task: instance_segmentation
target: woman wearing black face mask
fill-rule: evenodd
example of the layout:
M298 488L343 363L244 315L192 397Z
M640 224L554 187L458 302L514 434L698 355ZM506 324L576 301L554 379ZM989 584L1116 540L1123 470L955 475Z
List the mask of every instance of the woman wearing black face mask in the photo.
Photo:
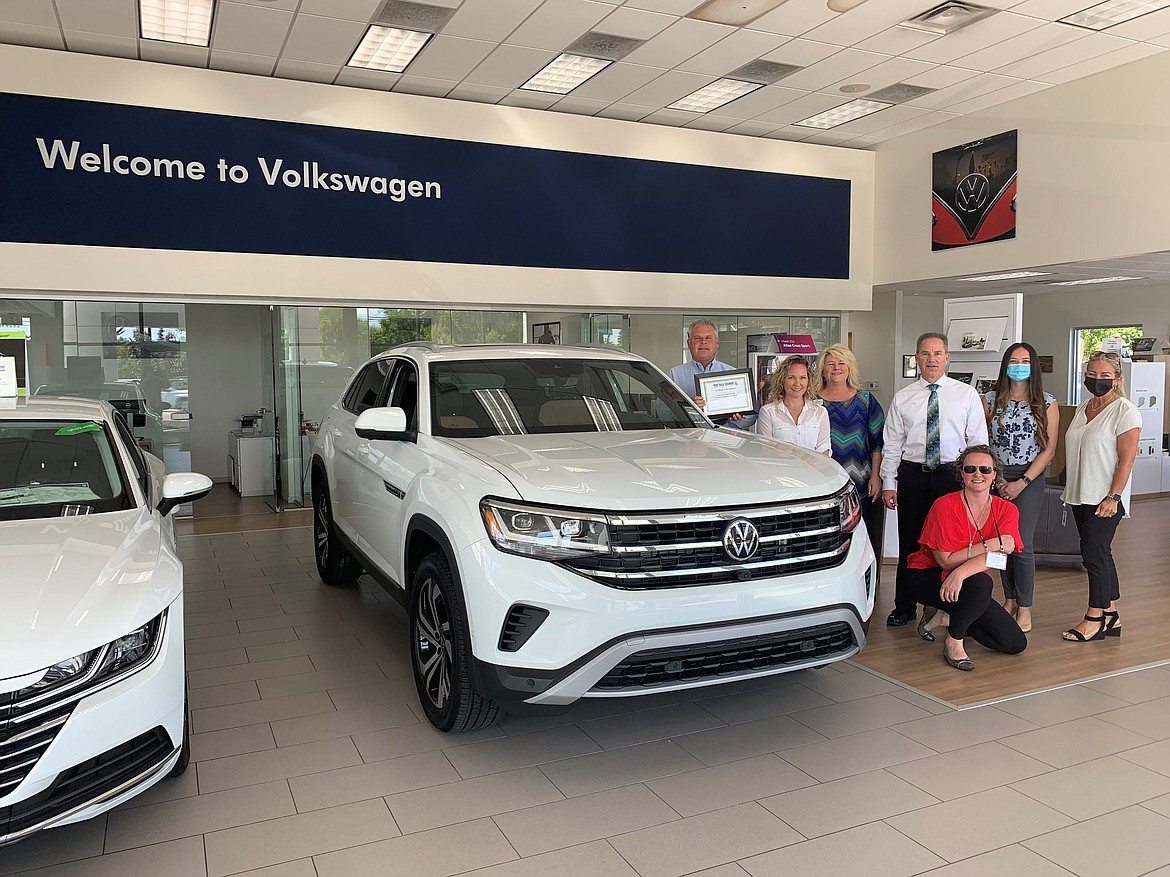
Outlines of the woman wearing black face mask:
M1127 514L1131 474L1138 446L1142 418L1136 407L1122 395L1121 361L1117 353L1096 352L1090 357L1085 368L1084 385L1091 395L1077 409L1066 433L1067 483L1061 500L1072 509L1081 540L1081 555L1088 574L1089 592L1088 608L1083 621L1062 634L1067 641L1080 642L1099 641L1108 636L1121 637L1120 619L1116 603L1119 598L1119 582L1110 546L1120 519Z

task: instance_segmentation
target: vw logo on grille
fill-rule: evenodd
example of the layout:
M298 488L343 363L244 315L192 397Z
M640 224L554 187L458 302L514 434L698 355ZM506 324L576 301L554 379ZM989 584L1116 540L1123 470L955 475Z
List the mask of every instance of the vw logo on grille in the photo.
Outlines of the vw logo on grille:
M757 528L749 521L741 518L733 521L728 525L723 535L723 547L728 556L734 560L744 561L750 559L757 551L759 547L759 536Z
M990 183L987 177L981 173L974 172L965 176L957 185L955 201L957 206L965 212L974 212L982 209L987 203L990 197Z

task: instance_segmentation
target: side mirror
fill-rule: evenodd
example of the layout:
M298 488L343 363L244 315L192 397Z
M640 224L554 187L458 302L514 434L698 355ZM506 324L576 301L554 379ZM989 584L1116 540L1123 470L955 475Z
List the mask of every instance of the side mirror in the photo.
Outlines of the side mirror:
M361 438L371 440L400 441L405 440L412 441L416 435L407 429L407 419L404 409L395 407L376 407L368 409L360 414L355 423L355 432Z
M183 503L197 500L207 495L212 490L212 480L205 475L190 472L168 474L164 480L162 489L163 497L156 508L161 515L167 515L175 508Z

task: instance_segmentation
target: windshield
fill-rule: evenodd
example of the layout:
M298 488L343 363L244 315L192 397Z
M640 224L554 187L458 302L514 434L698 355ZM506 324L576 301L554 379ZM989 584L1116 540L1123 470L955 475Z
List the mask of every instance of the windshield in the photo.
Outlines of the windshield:
M0 420L0 520L9 520L79 515L128 509L133 507L121 476L110 438L103 426L93 421Z
M469 437L501 435L706 427L711 424L673 384L649 364L634 361L534 358L526 359L444 362L431 365L430 384L433 435L449 437Z

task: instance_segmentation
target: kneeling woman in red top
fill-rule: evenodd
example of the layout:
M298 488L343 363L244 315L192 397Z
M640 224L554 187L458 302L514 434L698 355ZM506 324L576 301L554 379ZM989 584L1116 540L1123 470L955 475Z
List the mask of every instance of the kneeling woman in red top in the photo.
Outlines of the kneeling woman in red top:
M1022 653L1028 641L1011 615L992 599L993 583L987 569L1004 569L1008 555L1023 548L1018 524L1020 516L1014 504L990 493L992 487L1002 475L1003 467L988 445L972 445L960 452L955 471L963 486L962 490L942 496L932 505L919 539L920 548L907 559L907 594L927 607L917 631L923 639L934 641L933 629L947 628L944 657L949 665L960 670L974 670L974 665L965 652L964 639L969 635L988 649L1010 654Z

